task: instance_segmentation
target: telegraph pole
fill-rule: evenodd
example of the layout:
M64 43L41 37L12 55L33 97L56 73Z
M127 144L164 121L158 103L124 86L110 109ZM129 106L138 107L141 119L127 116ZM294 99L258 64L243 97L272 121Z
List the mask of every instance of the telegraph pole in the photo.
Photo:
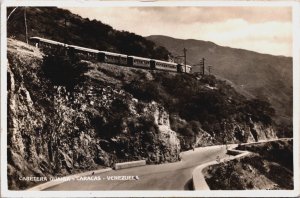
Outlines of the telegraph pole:
M24 16L25 30L25 34L26 42L28 45L28 35L27 24L26 11L26 7L24 7Z
M202 73L204 77L205 73L205 58L202 58L201 62L200 60L200 64L202 65Z
M186 72L186 55L187 49L185 48L183 49L184 53L184 60L185 70L185 74Z
M209 75L211 75L212 66L208 66L209 71Z
M181 58L183 57L184 58L184 62L185 70L184 70L186 74L186 62L187 58L186 54L187 50L185 47L183 50L184 55L182 56L177 56L173 58L177 60L179 59L177 58ZM181 62L182 59L179 61Z
M65 27L65 32L66 30L65 35L64 41L65 45L66 45L67 41L67 37L68 35L67 34L68 30L67 25L67 18L65 15L64 19L65 19L64 23ZM65 46L65 47L66 47L67 46Z

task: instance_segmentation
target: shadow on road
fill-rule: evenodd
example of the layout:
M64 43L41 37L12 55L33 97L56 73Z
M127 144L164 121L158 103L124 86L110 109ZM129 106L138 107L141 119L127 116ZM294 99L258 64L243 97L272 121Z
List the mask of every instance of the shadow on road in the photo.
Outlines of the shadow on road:
M191 179L189 179L184 186L184 190L194 190L193 187L193 180Z

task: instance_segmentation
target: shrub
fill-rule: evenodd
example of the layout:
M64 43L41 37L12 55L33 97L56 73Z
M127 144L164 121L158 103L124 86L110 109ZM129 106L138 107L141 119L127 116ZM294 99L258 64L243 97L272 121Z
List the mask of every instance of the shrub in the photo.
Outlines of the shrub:
M87 65L86 65L75 60L67 56L61 55L60 52L52 52L52 53L44 57L42 67L42 69L46 77L49 78L54 85L65 86L67 90L72 90L76 85L84 80L83 75L87 70Z
M259 121L263 122L264 124L268 125L272 124L273 121L272 118L275 114L275 111L268 102L257 99L253 99L245 102L245 105L243 111L247 114L251 116L252 120L256 122Z
M124 86L124 89L129 92L136 98L144 101L149 102L153 100L157 100L158 98L159 93L158 92L158 87L156 83L152 82L140 82L139 80L135 80L130 83Z

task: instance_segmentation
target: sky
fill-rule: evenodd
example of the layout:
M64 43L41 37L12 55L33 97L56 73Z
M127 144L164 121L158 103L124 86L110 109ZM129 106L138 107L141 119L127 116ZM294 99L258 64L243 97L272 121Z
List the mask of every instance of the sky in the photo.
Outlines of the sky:
M292 56L292 11L290 7L108 7L86 8L67 8L68 10L85 18L100 20L102 22L111 26L115 29L129 31L143 36L156 35L164 35L176 38L187 39L194 39L214 42L219 45L245 49L262 53L277 55Z

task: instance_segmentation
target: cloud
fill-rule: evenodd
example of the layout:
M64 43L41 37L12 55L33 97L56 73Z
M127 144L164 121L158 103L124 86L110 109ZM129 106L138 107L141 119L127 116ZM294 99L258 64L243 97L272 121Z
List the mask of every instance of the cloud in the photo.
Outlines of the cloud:
M230 19L240 18L251 23L263 22L270 21L291 21L291 14L292 10L288 7L139 7L135 8L130 8L145 12L150 14L148 15L156 15L163 16L165 20L177 22L185 22L189 23L198 22L218 22Z
M102 7L100 8L69 8L69 10L84 17L100 20L118 30L123 30L130 31L143 36L156 35L165 35L177 38L205 40L214 42L220 45L246 49L268 54L292 56L292 34L291 9L284 7Z

